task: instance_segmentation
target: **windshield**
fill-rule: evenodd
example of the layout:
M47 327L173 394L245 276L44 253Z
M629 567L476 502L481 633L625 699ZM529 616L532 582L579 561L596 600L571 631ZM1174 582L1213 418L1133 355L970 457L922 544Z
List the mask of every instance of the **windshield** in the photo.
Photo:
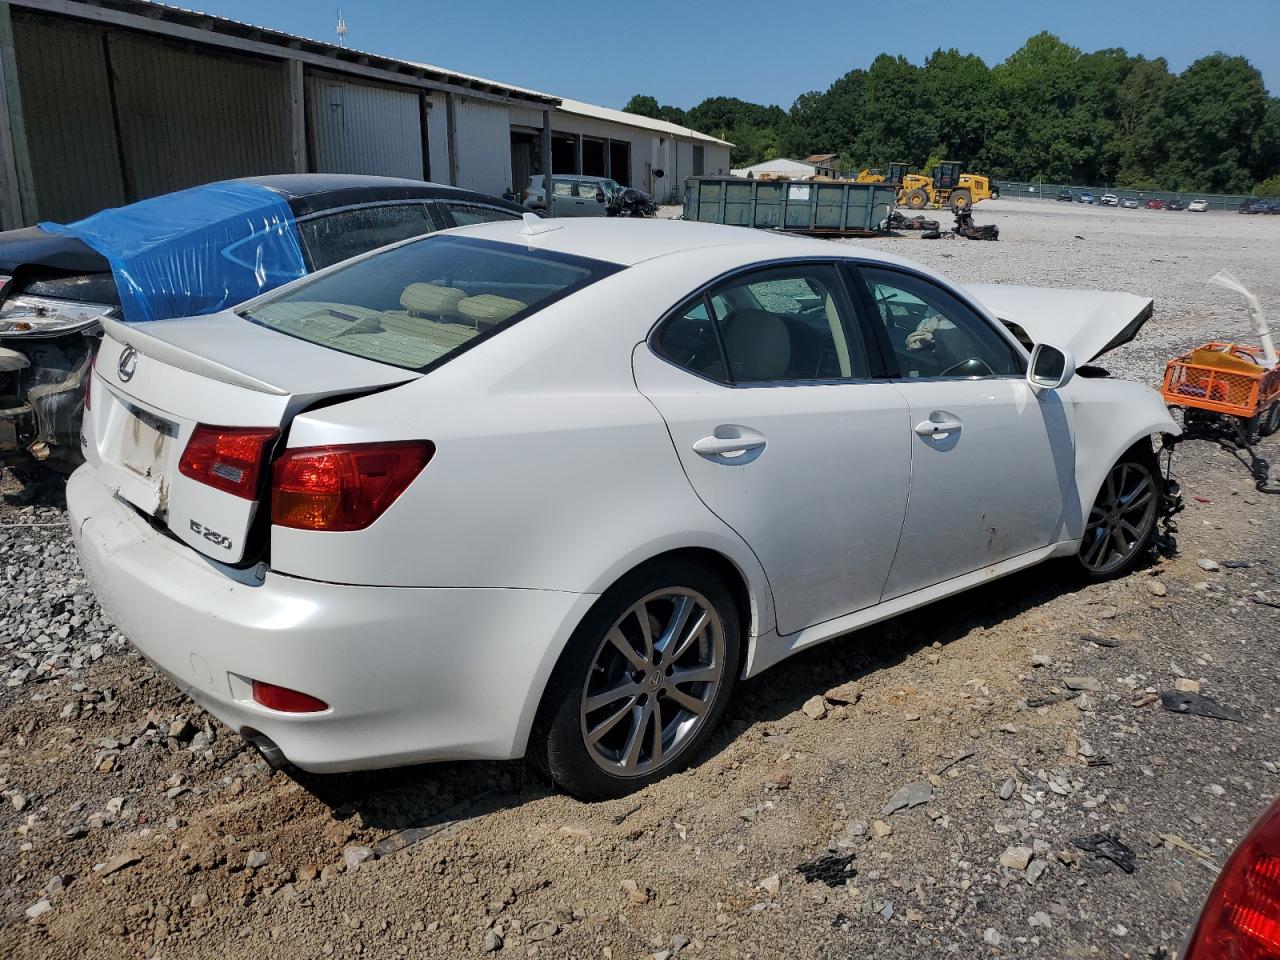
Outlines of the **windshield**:
M342 352L423 372L480 340L621 268L614 264L462 236L436 235L405 243L351 263L254 305L241 315L265 327Z

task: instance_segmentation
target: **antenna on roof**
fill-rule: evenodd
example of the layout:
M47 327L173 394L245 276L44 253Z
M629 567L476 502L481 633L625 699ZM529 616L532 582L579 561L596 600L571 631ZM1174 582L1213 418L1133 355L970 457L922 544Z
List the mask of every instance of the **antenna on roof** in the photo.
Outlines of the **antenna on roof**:
M342 16L341 8L338 9L338 17L336 31L338 38L338 45L345 48L345 41L348 29Z
M527 212L522 215L523 225L520 232L522 235L530 237L561 229L563 225L553 220L545 220L532 212Z

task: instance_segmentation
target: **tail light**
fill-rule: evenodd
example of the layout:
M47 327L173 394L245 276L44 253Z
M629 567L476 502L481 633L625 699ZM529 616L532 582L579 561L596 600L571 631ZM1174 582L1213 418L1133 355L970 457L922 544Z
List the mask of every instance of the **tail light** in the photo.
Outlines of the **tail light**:
M1280 803L1278 799L1267 811L1233 853L1213 887L1193 934L1184 960L1274 960L1280 956Z
M270 709L290 713L308 713L321 712L328 709L328 704L321 700L305 693L254 679L252 683L252 693L254 701Z
M525 189L522 194L522 199L527 202L529 195L529 190Z
M245 499L256 499L259 492L259 483L268 447L279 434L274 428L249 428L212 426L199 424L195 429L180 459L178 472L196 481Z
M429 440L302 448L286 451L275 464L272 488L272 523L278 526L316 531L349 531L367 528L398 498L434 455L435 447Z

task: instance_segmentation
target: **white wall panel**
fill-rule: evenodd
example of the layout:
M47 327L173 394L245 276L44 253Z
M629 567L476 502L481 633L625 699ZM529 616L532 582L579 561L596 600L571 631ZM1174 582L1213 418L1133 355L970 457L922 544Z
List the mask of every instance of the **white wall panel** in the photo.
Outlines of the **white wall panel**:
M311 74L306 81L307 116L312 148L313 171L317 172L366 174L421 179L424 174L419 95L415 91L393 89Z

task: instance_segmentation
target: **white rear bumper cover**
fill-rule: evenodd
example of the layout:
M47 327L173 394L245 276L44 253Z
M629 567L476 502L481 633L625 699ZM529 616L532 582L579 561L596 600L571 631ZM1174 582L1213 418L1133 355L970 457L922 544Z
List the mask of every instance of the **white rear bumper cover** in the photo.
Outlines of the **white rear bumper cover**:
M249 728L273 740L292 764L312 772L337 772L447 759L520 757L541 692L568 635L596 597L548 590L375 587L321 583L268 572L260 586L241 582L182 544L155 530L82 467L70 479L66 493L73 533L88 578L104 608L131 643L209 711L238 732ZM330 705L320 714L284 714L256 704L243 678L253 678L309 693Z

